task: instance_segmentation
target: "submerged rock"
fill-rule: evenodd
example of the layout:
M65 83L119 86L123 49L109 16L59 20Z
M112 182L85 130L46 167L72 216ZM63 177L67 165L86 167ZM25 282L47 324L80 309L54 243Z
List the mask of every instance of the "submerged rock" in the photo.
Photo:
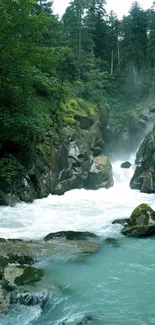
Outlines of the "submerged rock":
M116 247L117 247L121 246L119 244L119 240L115 238L106 238L105 241L106 244Z
M123 234L127 236L136 237L143 237L155 235L155 212L151 207L146 204L141 204L133 211L131 216L124 227L122 231Z
M92 165L87 179L85 184L86 186L86 188L91 189L105 188L109 188L113 186L114 184L112 172L112 168L111 164L109 160L106 156L100 155L102 156L95 157Z
M96 236L95 234L90 232L74 231L58 231L60 232L52 233L48 234L44 239L46 241L48 241L58 237L64 237L68 240L87 240L89 238L97 238L97 234Z
M131 167L131 163L127 161L121 164L121 168L128 169Z

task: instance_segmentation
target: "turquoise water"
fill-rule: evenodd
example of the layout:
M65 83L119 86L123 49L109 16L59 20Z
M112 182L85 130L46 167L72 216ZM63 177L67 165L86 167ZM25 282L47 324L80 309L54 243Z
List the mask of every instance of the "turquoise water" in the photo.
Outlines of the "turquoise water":
M62 197L51 197L37 201L29 205L24 204L18 205L14 208L0 208L0 237L29 238L40 238L52 231L71 229L78 230L90 230L100 235L103 240L107 237L113 236L119 239L119 248L103 243L100 251L88 257L73 260L69 258L45 258L36 265L44 269L45 273L44 285L49 294L42 308L39 306L31 307L17 306L12 309L8 315L0 318L0 325L57 325L63 322L67 324L76 324L85 316L92 316L94 320L93 325L147 325L155 324L155 238L141 239L129 239L120 235L120 226L111 224L112 220L119 218L129 217L133 209L140 203L146 202L155 208L155 195L142 194L136 191L131 191L128 186L132 171L123 171L119 169L120 162L114 165L115 187L109 190L90 191L80 190L67 193Z

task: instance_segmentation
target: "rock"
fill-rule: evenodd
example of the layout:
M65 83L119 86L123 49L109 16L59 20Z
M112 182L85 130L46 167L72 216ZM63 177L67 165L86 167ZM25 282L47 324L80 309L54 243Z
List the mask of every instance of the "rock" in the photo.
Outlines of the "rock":
M16 290L10 293L10 295L9 300L10 304L15 304L20 303L21 305L30 306L34 306L39 305L43 306L46 302L48 300L49 294L47 291L41 292L36 292L38 293L32 292L22 292L18 290Z
M4 292L1 283L0 285L0 314L5 314L9 312L9 308L4 296Z
M136 158L136 164L137 166L133 176L130 183L131 188L139 190L144 193L155 193L155 138L154 131L149 133L142 143L137 153Z
M143 180L141 188L141 192L146 193L154 193L154 187L153 176L151 172L149 170L147 173L146 171L143 175L143 179L142 177Z
M92 151L93 151L93 156L96 157L103 153L103 149L100 147L94 147Z
M123 226L124 226L124 224L128 222L129 218L126 218L122 219L117 219L112 222L112 224L119 224Z
M113 178L112 171L112 167L109 160L106 156L99 156L94 158L92 166L91 166L89 174L85 184L86 188L91 189L96 189L104 187L104 188L108 188L112 187L114 183Z
M121 168L128 169L131 167L131 163L127 161L121 164Z
M4 270L3 278L2 283L6 290L11 291L17 288L17 286L21 286L26 285L40 281L43 276L43 274L42 270L36 268L31 266L24 266L26 265L21 266L17 264L9 264Z
M93 233L89 232L73 231L59 231L61 232L52 233L48 234L44 239L46 241L52 240L52 239L60 237L64 237L68 240L87 240L89 238L98 238L96 237L98 236Z
M93 242L83 242L85 241L77 243L77 247L79 251L81 257L82 256L88 256L99 251L99 250L101 246L99 243Z
M105 241L106 244L116 247L117 247L121 246L119 244L119 240L115 238L106 238Z
M127 222L127 224L125 224L123 229L122 232L124 235L134 237L143 237L155 235L155 212L151 207L146 204L141 204L133 211L131 216Z
M87 116L75 115L75 119L79 122L80 126L81 129L85 129L85 130L91 127L94 123L94 118Z

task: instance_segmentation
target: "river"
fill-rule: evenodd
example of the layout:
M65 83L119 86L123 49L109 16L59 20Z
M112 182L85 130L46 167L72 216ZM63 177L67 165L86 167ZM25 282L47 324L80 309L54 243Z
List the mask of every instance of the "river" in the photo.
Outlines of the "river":
M129 182L133 173L133 169L125 170L120 168L121 161L117 161L112 164L115 181L115 186L109 190L101 189L96 191L74 190L66 193L62 196L51 196L41 200L37 200L32 204L17 204L14 208L6 207L0 207L0 237L11 238L40 239L49 233L61 230L77 230L92 231L104 238L113 236L119 239L120 247L105 246L97 253L91 256L85 261L73 261L65 259L47 260L40 262L40 266L45 268L48 286L54 284L65 288L64 292L56 291L51 294L42 311L40 306L31 307L17 306L10 311L9 315L0 317L0 325L55 325L62 324L63 320L66 324L77 324L82 317L89 315L94 317L94 325L144 325L155 324L155 238L141 239L131 239L121 236L119 225L112 225L112 220L129 217L132 211L138 204L146 203L155 209L155 195L148 195L129 189ZM134 156L129 159L134 162Z

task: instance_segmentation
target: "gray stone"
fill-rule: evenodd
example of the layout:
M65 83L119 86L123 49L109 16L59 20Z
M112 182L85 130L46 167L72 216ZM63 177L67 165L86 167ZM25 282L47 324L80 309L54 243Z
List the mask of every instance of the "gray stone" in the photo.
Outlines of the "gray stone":
M112 173L112 167L109 160L106 156L99 156L95 158L89 172L88 179L87 179L85 184L88 189L96 189L104 187L105 188L110 188L114 183Z

